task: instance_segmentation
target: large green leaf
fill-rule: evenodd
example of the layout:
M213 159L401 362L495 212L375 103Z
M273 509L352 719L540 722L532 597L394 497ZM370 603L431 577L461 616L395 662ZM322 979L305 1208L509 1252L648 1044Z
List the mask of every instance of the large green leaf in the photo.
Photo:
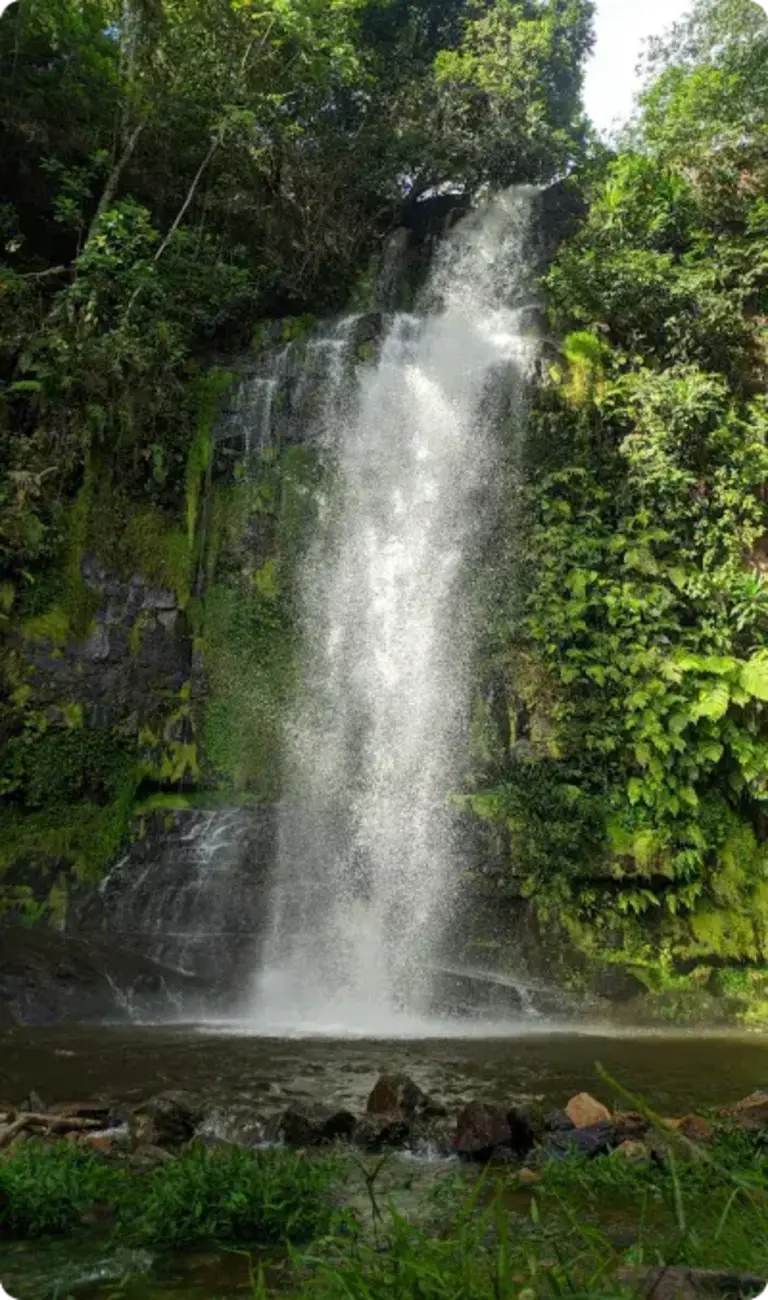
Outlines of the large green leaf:
M761 700L768 701L768 656L759 655L752 658L742 667L739 680L742 687L751 696Z
M706 717L717 721L724 716L730 704L730 692L728 686L725 682L717 682L712 686L702 691L693 706L691 712L695 719Z

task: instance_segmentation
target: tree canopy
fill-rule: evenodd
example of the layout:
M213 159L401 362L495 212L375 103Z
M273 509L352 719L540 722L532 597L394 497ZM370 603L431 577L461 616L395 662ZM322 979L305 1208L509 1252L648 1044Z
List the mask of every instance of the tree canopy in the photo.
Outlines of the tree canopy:
M57 543L51 529L62 482L77 490L87 447L102 458L102 469L155 494L179 484L189 380L207 350L242 346L260 315L337 309L398 215L404 197L444 183L470 189L517 180L545 181L577 158L585 139L579 108L581 66L590 41L591 4L584 0L492 0L258 0L25 0L7 7L0 22L0 552L12 581L48 560Z

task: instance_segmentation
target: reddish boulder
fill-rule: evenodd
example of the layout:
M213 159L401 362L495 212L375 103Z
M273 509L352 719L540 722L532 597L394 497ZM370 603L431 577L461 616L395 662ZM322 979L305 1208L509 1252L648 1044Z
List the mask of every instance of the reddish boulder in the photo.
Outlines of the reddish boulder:
M592 1128L598 1124L611 1122L612 1116L609 1109L589 1094L584 1092L572 1097L565 1108L565 1113L577 1129L583 1129Z

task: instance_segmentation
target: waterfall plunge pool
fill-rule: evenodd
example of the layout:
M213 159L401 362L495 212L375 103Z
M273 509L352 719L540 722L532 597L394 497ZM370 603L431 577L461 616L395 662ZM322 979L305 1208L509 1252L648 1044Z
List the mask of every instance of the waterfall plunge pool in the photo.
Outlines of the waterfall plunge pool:
M578 1090L605 1091L594 1073L597 1061L623 1086L642 1095L663 1113L683 1113L691 1108L723 1105L765 1085L768 1068L768 1039L757 1035L724 1032L554 1029L545 1022L527 1023L521 1028L499 1026L495 1036L453 1037L344 1038L328 1036L262 1037L225 1024L14 1029L0 1034L0 1097L17 1104L33 1089L48 1103L103 1097L129 1105L166 1089L183 1088L202 1095L209 1103L253 1116L272 1114L292 1102L313 1099L362 1112L368 1094L381 1071L404 1071L425 1090L438 1094L452 1111L472 1096L497 1101L537 1096L547 1105L560 1106Z

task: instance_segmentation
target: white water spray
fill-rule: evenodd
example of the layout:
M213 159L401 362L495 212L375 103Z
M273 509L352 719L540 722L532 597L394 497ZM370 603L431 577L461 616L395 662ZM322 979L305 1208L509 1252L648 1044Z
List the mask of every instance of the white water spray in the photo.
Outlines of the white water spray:
M429 1014L432 964L445 939L461 871L448 796L460 783L470 698L473 640L467 572L493 512L500 462L500 413L504 411L507 439L520 435L524 381L535 347L522 326L530 277L524 254L531 195L516 190L463 221L438 254L419 314L394 317L375 365L360 369L353 394L345 382L343 331L331 340L339 362L330 367L322 396L323 445L333 480L302 574L304 653L301 697L286 736L288 787L283 807L270 928L250 1014L257 1027L265 1032L296 1030L382 1034L416 1027Z

